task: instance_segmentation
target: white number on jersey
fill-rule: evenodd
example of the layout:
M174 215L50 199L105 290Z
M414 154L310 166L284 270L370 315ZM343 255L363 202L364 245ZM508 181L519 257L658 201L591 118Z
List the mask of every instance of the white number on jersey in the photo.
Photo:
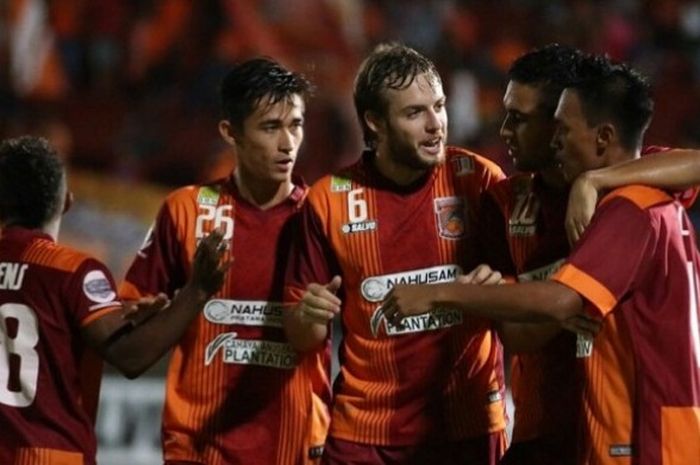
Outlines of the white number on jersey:
M36 395L39 369L39 358L37 353L34 349L39 341L38 320L33 310L25 305L14 303L0 304L0 403L15 407L26 407L31 405ZM14 373L14 377L19 379L19 390L10 390L10 358L12 354L19 358L19 366L18 373ZM9 337L8 319L17 319L16 333Z
M358 188L348 192L348 217L350 223L358 223L367 220L368 214L368 210L366 201L362 197L364 189Z
M234 221L231 215L234 206L228 205L213 206L207 205L199 205L200 213L196 219L195 236L198 240L205 236L204 227L204 223L208 221L213 221L213 228L223 228L224 240L232 239L234 226Z

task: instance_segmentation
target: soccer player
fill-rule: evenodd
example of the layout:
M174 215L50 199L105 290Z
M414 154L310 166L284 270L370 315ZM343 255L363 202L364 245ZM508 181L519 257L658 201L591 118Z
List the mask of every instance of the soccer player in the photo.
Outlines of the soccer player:
M445 308L394 325L382 317L378 306L393 284L408 282L449 282L475 265L474 224L479 215L479 194L504 176L496 165L470 151L447 146L447 116L441 79L432 62L411 48L400 45L380 45L364 60L356 78L353 98L368 148L359 161L335 175L322 178L311 188L302 215L303 223L291 254L286 283L286 300L297 305L284 314L285 329L293 346L304 353L327 345L330 321L337 315L342 319L343 333L340 373L335 385L332 419L324 456L324 464L439 464L456 463L495 464L503 452L505 420L501 347L486 320L462 318L461 312ZM471 276L478 282L483 279L478 271Z
M691 224L680 203L667 193L652 187L633 185L611 191L601 202L590 225L560 270L548 281L482 288L470 285L396 286L383 304L383 316L399 325L402 317L416 315L432 308L457 307L468 313L502 320L526 322L602 319L602 331L594 338L578 337L575 356L583 369L584 382L578 464L634 463L644 465L695 463L700 455L700 340L698 306L698 276L700 261ZM566 180L571 181L585 171L609 166L639 156L643 134L651 117L653 105L645 81L626 66L612 63L603 57L592 57L583 61L578 79L562 93L555 115L558 126L553 140Z
M509 81L504 98L506 115L500 132L519 172L489 189L485 197L480 222L480 249L485 262L504 273L525 281L548 279L569 255L569 246L564 228L566 212L577 226L585 223L592 213L588 205L597 200L597 191L634 183L649 183L668 188L684 189L700 181L700 156L697 151L673 149L659 158L653 155L603 169L586 172L574 184L567 211L569 184L564 178L550 143L555 129L554 112L562 90L575 80L583 54L575 49L554 43L523 55L509 69ZM570 369L575 357L575 335L559 330L559 325L502 324L498 330L506 352L515 353L512 365L511 387L516 408L512 443L502 463L565 464L574 461L577 387L576 373ZM657 147L647 147L645 153L659 151Z
M163 445L165 464L225 465L230 463L297 465L319 462L328 422L329 381L325 378L315 378L317 363L327 367L330 357L326 349L300 357L287 342L282 328L282 283L289 242L296 229L294 219L306 195L306 186L291 176L304 135L305 99L311 87L306 79L268 59L254 59L235 66L222 81L221 96L224 118L218 125L222 139L233 149L236 168L227 178L206 184L184 187L169 195L158 214L154 228L127 273L121 294L129 298L165 293L170 296L189 277L195 244L215 227L221 228L235 261L220 292L201 306L201 312L175 347L168 369L163 423Z
M554 44L528 53L514 62L509 71L509 82L503 99L506 113L501 132L518 173L492 186L484 197L479 225L479 241L480 259L503 274L523 281L547 279L561 264L570 251L564 227L568 189L550 145L555 128L554 113L561 92L567 84L572 82L583 54L575 49ZM571 367L575 360L575 334L561 330L558 324L544 325L505 323L498 324L499 335L506 352L514 355L511 366L511 389L515 406L513 438L501 464L566 464L572 462L575 450L577 386L576 373Z
M112 276L104 265L92 257L56 243L63 213L70 205L72 197L68 191L64 169L55 151L43 138L23 137L4 141L0 146L0 224L2 231L0 242L0 432L0 463L10 465L94 465L96 444L92 420L86 406L94 402L97 392L82 392L86 380L81 372L81 362L88 347L98 351L105 359L130 377L136 376L163 355L172 344L172 338L185 328L203 302L220 287L227 264L220 262L222 237L218 232L205 238L198 249L191 276L169 308L137 326L132 326L124 317L123 306L118 300ZM158 299L143 308L144 312L162 307L163 302Z

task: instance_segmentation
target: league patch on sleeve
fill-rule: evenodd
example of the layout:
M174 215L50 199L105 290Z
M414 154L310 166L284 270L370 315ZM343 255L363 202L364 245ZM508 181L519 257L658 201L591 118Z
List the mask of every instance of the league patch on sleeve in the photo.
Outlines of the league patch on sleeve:
M94 302L101 303L106 303L114 301L116 298L116 293L110 282L101 270L93 270L86 274L83 281L83 292L87 298Z

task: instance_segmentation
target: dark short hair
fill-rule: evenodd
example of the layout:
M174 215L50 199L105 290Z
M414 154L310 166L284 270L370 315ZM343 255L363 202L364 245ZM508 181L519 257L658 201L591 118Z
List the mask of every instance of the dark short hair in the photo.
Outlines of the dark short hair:
M266 58L256 58L244 62L233 67L223 79L220 91L221 105L224 116L234 127L241 128L245 119L253 113L261 100L265 97L269 97L269 104L272 105L296 95L300 95L304 99L308 97L312 91L312 85L302 74L291 72L272 59Z
M6 140L0 144L0 223L22 226L31 229L41 228L62 209L65 177L64 166L56 152L44 138L29 136L24 136Z
M591 55L581 63L578 79L570 87L580 98L584 115L590 128L608 120L617 128L622 146L629 151L641 147L643 136L653 115L654 103L650 93L649 83L641 74L625 64L614 62L607 56Z
M578 68L585 55L579 49L554 43L526 53L513 62L508 72L509 80L539 88L542 98L540 105L543 110L553 115L558 103L559 98L563 90L575 82L578 76Z
M369 147L374 147L376 143L376 136L366 123L364 118L365 112L372 112L379 116L385 116L388 101L383 93L388 89L401 90L410 86L418 75L426 73L432 76L435 82L441 84L441 78L433 62L412 48L398 43L379 44L363 62L360 66L354 85L354 102L357 115L362 128L365 144Z

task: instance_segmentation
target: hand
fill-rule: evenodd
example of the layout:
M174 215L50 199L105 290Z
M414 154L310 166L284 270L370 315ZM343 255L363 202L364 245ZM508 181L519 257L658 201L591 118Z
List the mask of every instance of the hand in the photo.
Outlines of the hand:
M399 326L403 317L426 313L431 310L434 293L434 288L430 285L416 285L396 284L387 295L384 300L381 307L381 311L387 320L394 325Z
M342 302L335 294L339 289L342 283L341 276L334 276L330 282L324 285L316 283L312 283L308 285L307 289L297 307L297 310L301 319L306 322L325 325L335 317L339 313Z
M461 284L467 284L490 285L501 284L505 282L500 272L493 270L486 264L479 264L476 268L466 275L460 276L455 280Z
M567 330L588 338L593 339L598 333L602 327L602 320L591 317L583 313L578 314L568 318L562 323L562 327Z
M565 224L568 239L571 246L575 244L588 226L593 215L598 201L598 192L597 188L588 175L584 173L577 178L572 185L569 196Z
M222 286L226 273L232 262L232 259L222 260L227 247L225 242L223 242L223 233L219 228L215 228L211 233L201 240L195 252L190 281L194 287L204 293L207 297L217 292Z
M126 301L123 303L124 307L123 319L129 322L134 326L138 326L169 305L170 301L165 293L160 293L155 296L144 297L135 301Z

